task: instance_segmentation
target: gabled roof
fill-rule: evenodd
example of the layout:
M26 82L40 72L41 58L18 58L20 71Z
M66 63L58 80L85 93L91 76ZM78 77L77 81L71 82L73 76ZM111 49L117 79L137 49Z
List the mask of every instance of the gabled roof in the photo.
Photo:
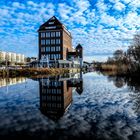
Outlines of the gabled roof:
M76 92L80 95L83 93L83 89L82 88L78 89L80 88L76 88Z
M81 44L78 44L76 47L76 49L82 48Z
M38 31L44 30L48 30L44 27L47 27L49 30L49 26L51 28L53 26L57 26L57 28L63 28L63 24L54 16L52 17L47 21L43 24L41 25Z

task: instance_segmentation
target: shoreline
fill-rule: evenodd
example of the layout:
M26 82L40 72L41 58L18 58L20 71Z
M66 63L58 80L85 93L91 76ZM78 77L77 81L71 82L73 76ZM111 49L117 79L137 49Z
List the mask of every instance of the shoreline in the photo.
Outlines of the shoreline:
M134 77L138 76L139 78L140 74L139 69L133 69L129 67L129 65L124 64L120 65L112 64L114 65L110 64L101 64L100 66L96 66L95 69L95 71L97 71L101 73L106 75L119 76L123 76L130 77L130 76Z
M80 72L80 67L79 69L77 68L24 68L22 69L11 69L7 70L3 69L5 70L0 70L0 77L19 77L17 76L30 77L40 75L58 75L68 73Z
M112 76L125 77L140 77L140 73L136 71L137 72L120 71L114 70L107 70L109 69L105 70L107 69L104 69L100 70L94 70L106 76Z

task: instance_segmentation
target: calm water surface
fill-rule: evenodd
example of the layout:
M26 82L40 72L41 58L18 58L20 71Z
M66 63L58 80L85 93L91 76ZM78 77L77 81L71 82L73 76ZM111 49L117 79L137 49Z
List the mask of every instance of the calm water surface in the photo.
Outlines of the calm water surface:
M87 139L124 140L140 140L140 95L139 88L140 90L140 85L138 84L131 83L131 79L127 79L115 77L104 76L95 72L91 72L84 74L76 74L53 77L44 77L33 79L22 78L4 79L0 79L0 138L10 137L23 138L23 137L49 139L56 138L61 140L64 139L82 138Z

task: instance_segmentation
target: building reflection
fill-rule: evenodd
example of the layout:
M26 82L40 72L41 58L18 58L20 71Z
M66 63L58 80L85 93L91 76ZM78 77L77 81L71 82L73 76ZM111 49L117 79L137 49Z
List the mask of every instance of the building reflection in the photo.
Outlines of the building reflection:
M79 74L67 74L60 76L44 78L40 78L39 80L40 94L40 111L46 116L52 119L53 120L57 120L61 117L62 117L65 112L67 111L70 106L72 102L72 91L75 90L76 90L78 94L82 94L83 88L83 84L82 73L77 73Z
M7 85L12 85L25 82L26 80L26 78L24 77L16 77L12 78L0 78L0 87L9 86Z

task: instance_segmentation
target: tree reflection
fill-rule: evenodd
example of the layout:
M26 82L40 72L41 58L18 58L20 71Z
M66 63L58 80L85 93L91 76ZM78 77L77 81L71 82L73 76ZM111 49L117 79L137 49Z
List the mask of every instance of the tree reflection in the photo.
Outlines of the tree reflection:
M129 77L129 76L124 77L118 76L109 75L108 77L108 81L111 81L109 82L113 81L114 85L118 88L122 88L124 85L128 85L127 86L130 91L133 91L129 94L131 98L131 101L132 99L134 106L133 104L133 108L136 114L140 114L140 81L139 77L134 77L136 76L132 77L134 76Z
M112 76L108 76L108 81L113 81L113 84L118 88L120 88L126 85L126 82L124 78L122 77Z
M133 109L134 109L136 114L140 114L140 79L137 77L131 77L127 78L127 83L128 87L132 90L130 91L134 91L130 94L130 96L134 103Z

